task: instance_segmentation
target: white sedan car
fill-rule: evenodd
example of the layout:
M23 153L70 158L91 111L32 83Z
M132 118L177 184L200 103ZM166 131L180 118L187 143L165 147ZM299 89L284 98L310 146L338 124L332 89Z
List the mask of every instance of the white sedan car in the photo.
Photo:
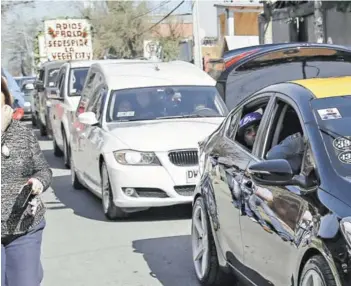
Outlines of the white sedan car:
M102 82L89 92L83 90L77 122L73 124L71 140L71 161L72 183L75 188L85 187L101 198L104 212L109 219L125 217L130 213L154 207L191 203L193 194L198 178L198 143L214 131L222 122L228 111L215 87L215 81L205 73L191 64L178 62L156 64L144 63L129 65L115 65L99 63L92 65L87 78L94 72L100 73Z

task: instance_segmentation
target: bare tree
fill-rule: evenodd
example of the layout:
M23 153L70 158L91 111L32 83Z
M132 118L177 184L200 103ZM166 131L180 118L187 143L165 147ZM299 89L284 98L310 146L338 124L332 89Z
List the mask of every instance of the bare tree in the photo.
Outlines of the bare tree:
M120 58L132 58L142 56L143 52L143 43L149 33L147 30L149 26L149 19L147 15L148 7L145 1L110 1L106 2L107 10L101 7L97 7L93 9L89 8L84 10L82 16L89 19L93 28L93 45L95 57L100 58L108 55ZM139 15L145 15L142 17Z
M14 19L7 24L8 27L12 27L12 29L5 29L6 27L2 29L2 43L3 49L8 57L9 64L17 73L21 73L22 75L26 75L34 72L35 66L34 55L35 38L39 27L38 22L34 21L28 22L29 21L24 22L19 19Z
M1 3L1 13L2 17L9 11L13 9L14 8L18 7L20 5L34 5L34 0L24 1L25 0L19 1L10 1L6 0L4 1L2 0Z
M179 55L180 50L179 49L179 45L180 41L183 37L184 30L183 29L183 21L176 17L170 17L160 24L153 29L153 36L156 41L160 44L162 51L162 58L167 61L170 60L176 60Z

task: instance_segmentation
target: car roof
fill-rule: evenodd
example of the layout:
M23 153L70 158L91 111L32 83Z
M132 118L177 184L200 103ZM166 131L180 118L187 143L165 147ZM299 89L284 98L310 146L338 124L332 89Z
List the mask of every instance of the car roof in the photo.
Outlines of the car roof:
M49 62L42 63L40 67L40 69L44 69L59 68L65 63L67 62L65 61L47 61Z
M342 77L318 78L298 80L292 81L290 82L301 86L308 90L312 93L315 98L320 98L335 97L342 96L351 95L351 76L346 76Z
M214 79L205 72L194 65L183 61L159 62L142 61L138 62L131 62L127 63L119 63L113 64L100 62L94 65L100 68L104 75L109 88L116 90L117 89L135 88L153 86L178 86L182 85L205 86L215 86L216 82Z

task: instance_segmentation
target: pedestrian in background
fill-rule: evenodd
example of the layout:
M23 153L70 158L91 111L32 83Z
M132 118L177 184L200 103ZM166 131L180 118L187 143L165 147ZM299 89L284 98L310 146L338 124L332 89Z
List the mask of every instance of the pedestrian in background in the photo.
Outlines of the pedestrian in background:
M43 277L43 272L40 259L41 251L42 234L45 226L45 207L39 196L45 190L49 187L52 177L52 172L40 149L38 141L32 131L24 126L17 120L13 120L13 99L3 76L1 82L1 194L1 266L2 286L39 286ZM31 196L22 197L24 186L28 186Z

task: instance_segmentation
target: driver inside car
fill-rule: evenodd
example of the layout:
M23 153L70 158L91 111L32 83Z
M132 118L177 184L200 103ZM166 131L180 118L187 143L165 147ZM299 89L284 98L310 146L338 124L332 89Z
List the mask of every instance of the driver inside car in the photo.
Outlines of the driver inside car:
M251 150L254 144L256 137L259 125L262 118L262 115L258 112L247 113L240 121L238 135L240 140L245 146Z

